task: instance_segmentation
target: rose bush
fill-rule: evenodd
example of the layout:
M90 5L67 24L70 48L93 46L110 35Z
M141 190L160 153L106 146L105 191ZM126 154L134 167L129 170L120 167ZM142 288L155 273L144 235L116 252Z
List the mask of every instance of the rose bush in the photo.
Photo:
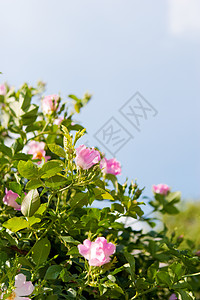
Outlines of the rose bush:
M74 121L74 114L80 112L90 99L90 94L85 94L82 99L69 94L75 109L70 112L66 102L57 95L41 96L44 83L39 83L36 88L24 84L18 91L6 85L1 85L0 100L1 105L0 174L0 184L0 299L33 299L42 300L71 299L153 299L199 299L200 285L200 258L195 254L198 249L178 250L183 239L176 239L174 234L167 236L167 227L164 223L162 231L157 232L155 228L159 214L178 214L176 205L180 200L180 192L174 192L166 185L158 185L153 187L152 199L142 196L143 190L133 181L120 183L116 176L122 173L120 164L115 158L107 159L99 149L78 144L86 130ZM101 209L90 206L95 201L109 201L110 205ZM134 226L129 226L131 220L144 224L146 231L136 230ZM147 204L152 208L151 213L144 215L142 207ZM121 222L126 218L129 222Z

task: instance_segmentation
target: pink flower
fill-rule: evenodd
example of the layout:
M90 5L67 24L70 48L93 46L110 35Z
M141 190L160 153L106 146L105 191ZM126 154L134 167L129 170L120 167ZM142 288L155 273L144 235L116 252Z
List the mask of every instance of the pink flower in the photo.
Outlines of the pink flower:
M5 299L12 300L29 300L31 299L27 297L23 297L23 296L27 296L33 293L34 287L31 281L26 281L26 276L23 274L21 273L15 276L15 288L11 295L7 298ZM2 294L1 299L3 299L3 295Z
M5 195L3 199L4 204L5 204L12 207L16 210L20 210L19 211L21 210L21 205L19 205L15 200L20 196L16 193L15 193L11 190L7 190L7 187L5 190Z
M114 254L116 249L116 246L112 243L107 243L107 240L103 237L99 237L94 241L96 242L92 242L88 239L84 240L83 244L79 244L78 247L79 252L83 257L89 261L89 265L92 266L101 266L111 261L110 255Z
M121 173L121 166L119 162L114 158L108 160L105 158L103 158L100 163L100 168L102 169L103 173L107 174L120 175Z
M48 156L46 156L46 153L44 149L45 147L45 143L43 142L31 141L29 144L29 149L28 154L32 154L33 155L33 159L37 159L41 160L43 156L45 158L45 162L52 157ZM39 165L42 162L38 162Z
M91 167L99 162L101 158L100 155L99 151L98 151L93 148L88 148L84 145L80 145L76 150L76 156L75 161L76 165L84 170L91 168Z
M47 115L51 114L52 112L57 110L59 105L59 101L60 97L57 95L53 94L53 95L46 96L42 101L42 109L44 114Z
M61 123L64 119L64 117L60 116L59 118L55 119L54 124L56 125L60 125Z
M5 84L1 84L0 87L0 95L5 95L6 93L6 88Z
M169 298L169 300L176 300L177 298L175 294L173 293Z
M154 193L163 195L167 195L170 190L170 187L168 185L164 184L160 184L156 185L153 185L152 188Z

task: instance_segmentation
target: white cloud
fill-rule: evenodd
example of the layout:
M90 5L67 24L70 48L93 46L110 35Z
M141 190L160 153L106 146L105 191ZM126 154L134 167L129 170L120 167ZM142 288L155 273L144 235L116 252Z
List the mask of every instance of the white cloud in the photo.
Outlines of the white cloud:
M169 4L169 27L170 31L172 34L181 36L184 35L189 35L189 36L193 35L200 34L200 1L198 0L168 0Z

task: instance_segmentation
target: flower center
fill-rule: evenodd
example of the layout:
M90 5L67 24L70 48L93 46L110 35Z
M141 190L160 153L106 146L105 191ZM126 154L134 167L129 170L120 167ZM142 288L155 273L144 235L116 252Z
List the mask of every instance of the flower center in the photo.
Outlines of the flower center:
M38 153L37 151L36 159L40 159L41 160L43 156L43 154L39 151Z
M13 293L6 299L9 300L14 300L16 297L16 293L15 292L11 292Z

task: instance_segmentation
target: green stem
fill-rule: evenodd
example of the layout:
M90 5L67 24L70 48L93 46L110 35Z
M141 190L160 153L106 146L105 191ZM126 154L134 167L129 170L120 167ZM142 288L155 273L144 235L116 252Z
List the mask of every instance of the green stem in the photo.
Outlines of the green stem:
M183 275L182 278L186 277L199 276L200 274L200 272L191 274Z
M61 192L70 188L73 184L72 182L70 185L66 187L59 190L59 192Z
M49 122L46 122L41 132L35 136L33 137L36 138L41 135L48 133L52 133L50 132L45 132L45 130L49 124L51 122L47 121ZM32 137L33 138L30 138L26 141L28 142L34 138Z
M49 207L52 197L53 199L54 194L53 192L48 198L47 207Z
M52 220L51 222L47 228L39 238L33 246L26 255L25 257L27 258L30 254L35 248L37 244L46 234L50 229L52 226L54 222Z
M133 297L130 299L132 300L136 299L142 296L143 295L147 294L157 289L157 287L153 287L155 288L151 288L143 292L138 294L138 293Z
M60 202L60 195L58 195L58 199L56 207L56 214L57 214Z

